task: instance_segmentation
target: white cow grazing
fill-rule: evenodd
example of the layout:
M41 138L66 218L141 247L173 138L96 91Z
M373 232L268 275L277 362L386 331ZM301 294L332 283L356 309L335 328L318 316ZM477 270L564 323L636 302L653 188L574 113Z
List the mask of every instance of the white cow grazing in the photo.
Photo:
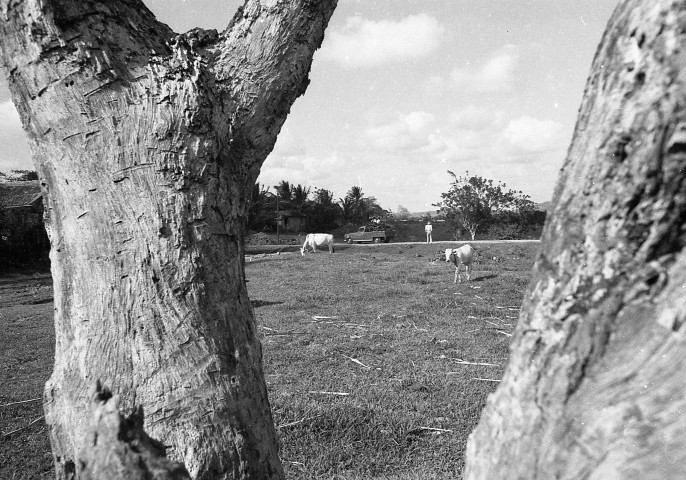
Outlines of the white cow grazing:
M334 237L330 234L317 233L315 234L308 234L305 239L305 241L301 249L301 254L303 257L307 249L307 247L311 247L313 252L317 252L317 247L321 247L328 246L329 252L334 254Z
M470 281L473 256L473 248L468 244L467 244L455 249L446 249L446 261L450 261L454 264L456 268L455 272L454 283L457 283L458 278L462 282L460 270L461 265L465 265L466 277L467 281Z

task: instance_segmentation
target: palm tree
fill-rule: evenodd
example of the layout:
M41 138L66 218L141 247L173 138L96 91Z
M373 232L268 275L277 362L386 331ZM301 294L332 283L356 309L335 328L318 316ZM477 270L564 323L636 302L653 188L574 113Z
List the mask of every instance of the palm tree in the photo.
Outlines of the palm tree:
M365 194L362 191L361 187L357 186L353 186L348 192L345 197L353 200L354 204L359 204L362 200Z
M346 200L350 200L351 210L351 218L356 221L365 221L367 216L367 208L364 196L361 187L357 186L353 186L346 194Z
M276 190L278 195L282 201L286 202L290 202L292 199L292 194L293 194L291 185L288 181L282 180L278 185L274 186L275 190Z
M347 196L344 198L339 199L339 205L341 206L343 218L346 223L350 223L353 219L354 215L353 203L352 199Z
M292 186L290 190L292 199L292 204L295 209L302 211L308 200L310 192L310 187L306 187L300 184L296 186Z
M261 230L267 225L273 224L275 216L275 203L274 194L269 191L269 187L256 182L252 188L248 211L248 228L255 230Z

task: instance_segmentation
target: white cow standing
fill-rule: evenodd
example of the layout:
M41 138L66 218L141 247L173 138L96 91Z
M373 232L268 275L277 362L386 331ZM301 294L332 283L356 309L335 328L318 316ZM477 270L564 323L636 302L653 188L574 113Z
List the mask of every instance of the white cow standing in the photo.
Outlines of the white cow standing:
M461 264L465 266L466 276L467 281L470 281L473 256L473 248L468 244L467 244L455 249L446 249L445 253L446 257L446 261L452 262L456 268L455 272L454 283L457 283L458 277L461 284L462 281L460 269Z
M330 234L317 233L315 234L308 234L305 239L305 241L301 249L301 254L303 257L308 247L312 248L313 253L317 251L317 247L321 247L328 246L329 252L334 254L334 237Z

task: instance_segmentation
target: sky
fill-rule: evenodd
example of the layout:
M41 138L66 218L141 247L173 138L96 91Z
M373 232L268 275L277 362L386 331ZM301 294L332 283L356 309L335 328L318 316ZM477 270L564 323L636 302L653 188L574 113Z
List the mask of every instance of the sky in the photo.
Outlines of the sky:
M467 172L507 183L507 187L525 192L535 202L549 201L570 142L593 56L617 0L341 0L330 22L322 48L315 54L308 91L294 103L273 151L263 165L258 182L271 187L282 181L331 190L336 198L342 198L352 186L360 186L365 195L375 197L383 208L397 212L399 205L413 212L433 210L450 184L449 170L461 175ZM159 19L180 33L196 27L224 29L242 1L235 0L143 0ZM0 81L0 171L33 168L16 110L11 103L4 75Z

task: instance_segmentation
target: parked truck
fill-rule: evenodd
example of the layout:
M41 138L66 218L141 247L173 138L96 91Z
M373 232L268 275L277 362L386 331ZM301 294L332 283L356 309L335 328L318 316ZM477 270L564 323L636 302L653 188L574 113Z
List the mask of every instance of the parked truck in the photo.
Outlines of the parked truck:
M394 238L396 233L392 226L381 224L371 224L360 227L356 232L345 234L344 238L346 242L350 244L355 243L388 243Z

